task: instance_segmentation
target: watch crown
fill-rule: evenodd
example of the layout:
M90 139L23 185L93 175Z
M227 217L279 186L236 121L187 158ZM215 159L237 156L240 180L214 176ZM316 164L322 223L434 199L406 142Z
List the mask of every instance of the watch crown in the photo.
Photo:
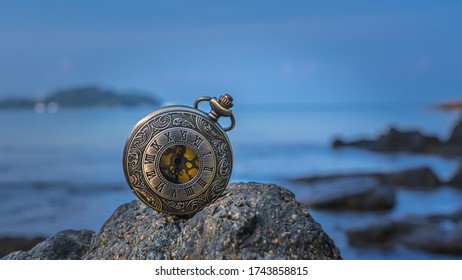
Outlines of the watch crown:
M220 96L219 100L219 104L225 108L228 109L233 107L233 100L232 96L228 94L223 94L225 95Z
M235 119L231 109L229 109L233 107L233 100L232 96L228 94L224 94L217 99L216 97L210 97L206 96L200 97L194 102L194 108L198 110L198 104L203 101L208 101L210 106L211 110L208 114L208 118L215 122L221 117L230 117L231 121L231 125L223 130L225 131L229 131L233 129L235 124Z

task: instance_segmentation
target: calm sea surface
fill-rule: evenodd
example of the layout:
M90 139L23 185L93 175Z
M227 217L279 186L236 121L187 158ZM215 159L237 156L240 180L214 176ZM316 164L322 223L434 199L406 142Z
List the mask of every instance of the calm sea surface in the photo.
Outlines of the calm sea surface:
M121 163L123 146L129 133L138 120L152 110L148 108L121 108L117 109L63 109L53 113L36 113L32 111L0 111L0 235L49 235L67 228L88 228L97 231L118 205L135 199L125 182ZM303 187L285 184L286 179L301 176L342 172L399 170L404 168L428 165L443 179L448 178L456 168L457 161L430 156L404 154L379 154L353 149L332 150L329 145L335 135L348 139L359 137L372 137L385 130L391 125L404 129L416 129L446 138L458 116L431 110L423 106L410 106L406 104L294 104L290 105L276 105L242 106L234 110L237 122L235 129L229 133L235 155L232 181L256 181L277 183L292 190L301 201L304 196ZM433 213L450 212L462 206L462 193L452 189L444 187L436 191L428 192L399 191L397 208L387 213L379 214L313 212L315 217L337 244L345 258L414 258L449 258L443 255L432 255L400 249L390 251L360 250L348 247L344 233L345 228L357 226L386 217L398 217L411 213Z

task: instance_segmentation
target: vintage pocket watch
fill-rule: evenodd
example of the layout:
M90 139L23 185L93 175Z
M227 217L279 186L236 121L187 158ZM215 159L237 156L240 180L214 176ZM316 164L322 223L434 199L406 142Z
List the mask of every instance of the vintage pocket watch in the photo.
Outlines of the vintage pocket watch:
M180 215L189 215L197 212L222 195L231 177L233 158L232 148L226 132L234 128L235 120L231 110L233 98L226 93L218 99L209 97L199 97L194 104L194 108L183 106L170 106L159 109L147 115L135 125L126 142L123 154L123 166L125 177L133 193L142 201L149 206L160 212ZM198 109L198 104L203 101L208 101L212 110L208 114ZM216 121L221 117L230 117L231 123L229 127L224 128Z

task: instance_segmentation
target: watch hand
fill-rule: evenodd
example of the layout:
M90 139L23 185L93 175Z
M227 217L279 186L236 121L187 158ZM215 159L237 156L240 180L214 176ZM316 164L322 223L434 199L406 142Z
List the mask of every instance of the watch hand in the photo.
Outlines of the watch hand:
M181 167L182 159L184 155L184 147L180 146L178 151L177 154L175 161L174 160L175 165L174 170L175 170L174 174L174 178L175 182L179 183L179 176L181 171Z

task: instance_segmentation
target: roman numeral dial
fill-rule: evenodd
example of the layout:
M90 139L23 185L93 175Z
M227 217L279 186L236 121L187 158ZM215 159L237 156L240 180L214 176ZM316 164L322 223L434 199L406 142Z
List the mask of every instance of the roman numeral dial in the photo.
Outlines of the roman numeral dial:
M205 195L206 191L212 183L218 169L217 162L213 145L206 136L194 130L186 127L180 129L174 128L159 131L146 145L143 156L143 176L147 185L151 191L163 199L171 201L187 201Z

